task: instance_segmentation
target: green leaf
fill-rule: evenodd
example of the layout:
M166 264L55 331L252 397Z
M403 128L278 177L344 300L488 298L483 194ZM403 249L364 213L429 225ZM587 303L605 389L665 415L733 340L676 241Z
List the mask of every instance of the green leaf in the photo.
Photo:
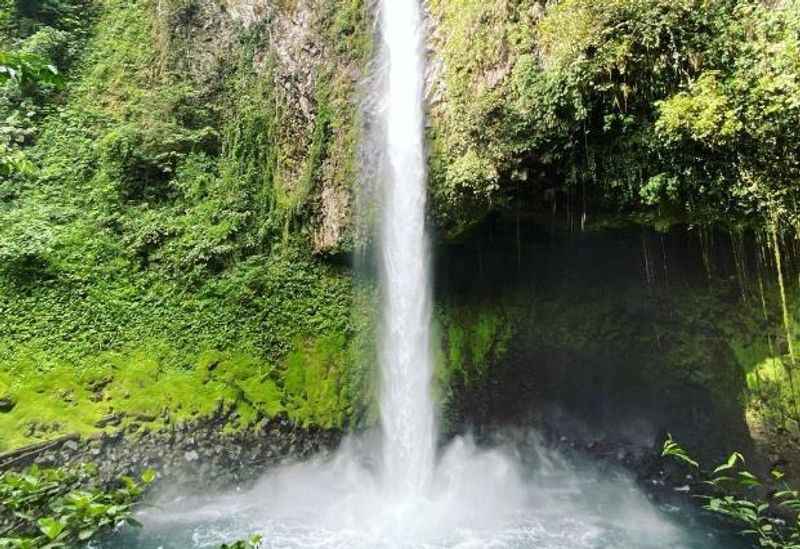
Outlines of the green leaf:
M94 503L89 506L88 510L90 517L97 517L106 513L109 507L108 505L96 503Z
M119 478L123 483L127 489L134 489L138 486L135 480L129 476L125 475L127 476L123 476Z
M760 486L761 482L751 473L746 471L738 472L739 476L739 483L743 486L747 487Z
M80 531L78 535L79 540L84 541L88 540L95 536L97 532L97 530L91 528L87 528Z
M51 517L45 517L37 521L39 528L50 541L55 540L61 533L64 530L65 526L61 521Z
M695 468L699 468L699 464L689 457L688 453L679 445L675 442L669 433L668 437L663 446L662 457L666 457L669 456L679 460Z
M39 84L45 83L60 87L64 82L56 67L43 58L32 53L0 51L0 83L6 80L10 80L22 83L30 82Z
M141 476L142 483L148 484L152 483L156 477L156 473L154 469L150 468L144 471Z
M744 464L744 459L742 455L738 452L734 452L729 458L725 464L721 465L714 470L713 473L715 475L721 472L731 469L736 465L739 460Z

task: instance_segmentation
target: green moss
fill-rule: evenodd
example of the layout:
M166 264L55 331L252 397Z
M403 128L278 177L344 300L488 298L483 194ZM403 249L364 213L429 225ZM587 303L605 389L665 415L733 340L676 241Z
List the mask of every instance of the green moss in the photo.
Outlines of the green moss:
M448 327L447 336L448 351L447 355L447 359L451 367L453 374L457 375L463 373L463 369L466 363L464 352L466 345L465 341L466 337L464 328L461 324L453 323Z
M789 419L798 422L797 395L793 394L790 373L792 362L787 350L786 332L779 313L780 309L779 293L772 283L764 286L764 301L762 306L760 293L754 295L731 314L725 316L721 325L728 343L733 351L738 365L746 375L748 391L748 403L754 416L772 427L782 427L793 426ZM798 290L794 289L787 297L790 303L789 310L790 333L797 345L800 326L797 307L790 305L798 303ZM765 307L768 315L765 319L764 313Z
M496 358L504 355L513 332L509 320L499 315L497 311L490 311L482 310L476 321L471 339L471 353L473 362L477 368L480 376L484 375L492 353Z
M288 354L284 381L287 398L287 408L289 417L300 424L309 425L315 424L327 427L341 427L345 421L348 404L345 399L341 381L347 368L346 359L346 343L340 335L313 341L303 341L298 343L298 350Z
M441 307L437 312L434 332L436 336L433 341L441 342L443 347L436 352L442 373L437 375L440 386L445 387L458 380L468 384L479 384L485 380L490 371L491 366L503 358L516 331L515 326L520 311L507 303L484 303L454 306L450 305Z
M350 366L343 374L343 395L350 406L347 413L348 425L357 428L362 428L375 425L379 418L378 405L377 338L378 318L379 312L377 306L379 300L377 288L371 283L357 279L354 289L352 315L353 334L347 350L347 362Z
M52 437L64 432L75 432L86 434L92 431L94 423L102 416L96 406L84 406L89 398L86 375L76 375L75 370L65 366L57 367L47 372L38 372L32 365L23 363L25 367L13 372L3 372L6 381L13 377L13 382L7 384L9 393L17 403L10 413L0 414L0 429L4 433L0 443L0 449L7 450L20 446L25 442L38 439L30 430L35 427L45 432L44 436Z
M221 411L236 411L225 428L230 432L253 426L257 420L285 413L294 421L305 426L341 427L351 404L345 391L346 343L341 335L318 339L303 339L280 366L275 367L256 356L239 352L206 351L189 360L191 365L185 369L166 365L162 360L175 352L166 341L152 341L137 348L108 352L83 359L81 367L66 362L45 368L36 366L35 355L17 362L14 369L0 370L1 393L13 397L17 404L10 412L0 415L0 429L4 435L0 442L0 452L67 433L86 435L102 430L96 423L108 415L120 415L121 424L105 428L114 430L135 423L151 428L210 416Z

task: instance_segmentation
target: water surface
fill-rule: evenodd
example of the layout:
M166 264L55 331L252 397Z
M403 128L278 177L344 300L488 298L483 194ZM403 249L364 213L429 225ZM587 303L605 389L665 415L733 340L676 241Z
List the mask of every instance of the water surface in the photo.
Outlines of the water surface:
M141 532L129 532L109 547L182 549L209 548L256 533L263 534L266 548L367 549L501 548L516 549L729 549L745 547L736 536L714 529L690 510L653 504L625 472L566 459L557 452L539 448L531 456L506 448L480 449L467 439L458 439L448 447L438 462L431 488L423 497L387 499L378 465L360 456L368 455L352 440L330 458L275 468L251 489L224 494L189 497L160 493L157 508L150 509L139 517L146 526Z

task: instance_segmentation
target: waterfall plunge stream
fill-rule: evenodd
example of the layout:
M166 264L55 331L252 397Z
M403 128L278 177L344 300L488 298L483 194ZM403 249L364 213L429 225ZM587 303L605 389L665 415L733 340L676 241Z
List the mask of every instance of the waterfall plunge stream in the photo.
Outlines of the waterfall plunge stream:
M421 8L416 0L383 0L381 16L387 72L383 97L384 129L383 205L380 246L382 260L383 324L379 353L381 380L380 404L383 439L383 478L387 487L396 495L420 495L430 484L434 464L434 412L430 388L433 370L429 338L431 325L428 245L425 228L426 176L423 136L424 128L424 55Z
M276 467L249 491L191 497L165 490L157 501L158 509L141 514L145 528L108 547L183 549L190 547L215 548L223 543L261 533L268 548L366 549L371 548L435 548L638 549L731 547L727 543L711 540L709 532L681 529L643 495L625 473L566 460L559 453L542 448L533 432L516 437L514 445L483 450L468 439L456 438L436 457L435 411L431 394L431 297L428 244L425 228L426 177L423 135L424 28L420 0L383 0L381 13L384 65L381 108L382 212L380 228L381 275L383 310L379 355L381 378L380 404L382 435L376 447L374 437L348 438L336 453L313 461Z

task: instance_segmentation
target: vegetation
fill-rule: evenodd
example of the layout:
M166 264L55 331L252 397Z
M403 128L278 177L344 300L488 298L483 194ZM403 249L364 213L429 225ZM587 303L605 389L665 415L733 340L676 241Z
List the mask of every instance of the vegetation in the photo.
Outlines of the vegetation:
M356 138L349 72L320 76L311 107L316 129L305 133L295 104L281 91L274 55L264 47L269 21L250 26L230 19L220 37L202 52L176 28L198 33L202 23L192 15L202 4L137 2L64 0L33 3L11 0L0 3L0 44L28 64L0 89L0 139L5 176L0 180L0 396L15 404L0 416L2 451L66 432L90 433L109 414L121 417L119 424L184 420L225 408L237 411L232 429L244 428L261 418L283 413L303 425L342 426L358 408L361 373L352 364L352 284L345 269L311 257L315 242L309 222L318 213L311 203L325 185L349 188ZM359 32L365 25L365 7L352 1L346 10L333 12L332 2L314 23L314 31L352 45L336 54L336 63L357 65L370 48ZM41 64L63 77L63 86L45 81ZM157 388L166 381L177 389L169 399ZM225 18L217 3L205 6ZM303 158L307 144L313 142L311 158ZM40 86L27 85L36 76Z
M223 544L219 549L260 549L262 541L262 536L255 535L250 538L246 540L238 540L230 544Z
M155 471L146 470L138 481L128 477L121 477L118 488L108 491L92 486L96 484L95 471L91 466L63 469L43 469L33 466L20 473L8 471L0 474L0 527L4 528L0 534L0 547L24 549L71 547L82 544L108 533L122 523L138 526L138 522L133 518L134 510L144 490L155 478Z
M470 0L458 3L439 1L430 3L438 27L431 40L442 61L431 110L431 177L434 217L443 234L458 241L481 221L499 214L517 220L544 220L573 231L616 229L640 225L661 233L684 232L699 239L709 280L727 286L714 271L720 228L731 242L743 309L727 308L710 323L724 332L748 378L751 412L772 424L795 431L798 419L796 263L799 175L795 133L799 125L798 2L620 0L539 2ZM720 371L708 365L716 343L684 345L667 359L670 370L682 369L732 402L728 386L718 383ZM665 251L644 248L642 258L648 286ZM586 310L568 296L561 296L543 315L569 316L564 309ZM555 335L566 342L595 332L569 323L572 331ZM687 302L682 309L690 318L675 328L682 333L698 309ZM700 340L706 331L689 330L685 341ZM719 298L699 298L706 307Z
M342 372L346 366L343 340L337 336L312 341L297 340L298 350L289 353L285 365L271 366L257 355L240 352L207 351L199 354L185 367L170 365L175 348L163 341L152 340L147 351L140 349L101 353L93 357L84 357L80 365L66 362L40 367L36 360L47 355L30 355L8 373L0 373L0 392L14 404L13 410L0 415L0 428L4 433L0 449L8 450L65 433L89 434L103 429L116 430L134 424L147 428L186 422L228 411L234 418L227 428L237 430L253 426L262 419L284 414L299 424L327 427L342 427L351 414L356 395L351 395Z
M30 53L8 52L0 52L0 84L4 84L10 81L20 85L37 84L55 84L60 82L59 75L57 68L38 55Z
M490 303L472 304L442 306L437 312L436 325L444 347L438 362L439 386L448 388L456 379L468 385L477 385L486 380L489 367L503 357L515 332L513 325L521 311L510 304Z
M375 287L355 281L346 256L366 240L353 220L362 130L360 89L373 54L374 22L366 0L335 0L271 2L264 13L212 0L0 0L0 453L67 433L151 429L225 413L228 431L246 429L269 417L284 416L300 426L331 428L358 427L375 422ZM472 298L440 291L434 308L439 400L456 407L459 394L477 390L523 346L592 366L613 362L617 377L656 390L693 387L734 426L745 426L743 408L783 435L800 430L800 381L797 370L800 198L800 1L724 0L430 0L433 61L429 136L432 224L444 241L461 244L488 219L515 219L517 270L522 268L521 242L521 221L583 230L643 226L641 260L632 277L596 266L616 258L610 251L592 265L576 264L583 279L517 272L521 284ZM0 474L0 547L64 547L104 535L131 516L152 472L107 491L95 487L92 469L32 470ZM745 470L742 455L707 474L706 509L739 521L762 547L799 547L800 527L781 524L772 511L800 507L798 493L786 487L766 501L756 490L763 482ZM663 238L679 231L699 241L705 277L674 283ZM733 272L715 266L721 233L733 259ZM699 470L698 464L670 439L663 451ZM555 380L566 392L582 380L575 369ZM260 537L223 546L259 548ZM586 284L600 270L608 284Z
M733 520L743 526L742 534L751 537L758 547L774 549L792 549L800 546L800 521L797 514L800 509L800 493L786 484L783 473L775 468L771 472L772 480L781 484L779 490L771 490L768 496L763 496L763 482L755 475L744 468L745 460L741 453L732 453L726 462L715 468L712 472L700 471L705 484L712 493L695 496L705 502L703 507L711 512ZM665 441L662 455L671 457L695 470L700 470L700 466L671 436ZM790 512L793 518L789 524L782 518L776 515L776 511L781 508Z
M555 202L562 211L573 211L581 226L600 214L614 212L663 228L677 222L770 228L775 222L782 233L796 226L797 155L793 147L798 119L797 25L800 20L800 6L794 0L770 6L758 1L564 0L531 8L529 2L434 2L434 10L441 19L447 97L435 111L433 172L439 216L454 231L490 210L528 207Z

